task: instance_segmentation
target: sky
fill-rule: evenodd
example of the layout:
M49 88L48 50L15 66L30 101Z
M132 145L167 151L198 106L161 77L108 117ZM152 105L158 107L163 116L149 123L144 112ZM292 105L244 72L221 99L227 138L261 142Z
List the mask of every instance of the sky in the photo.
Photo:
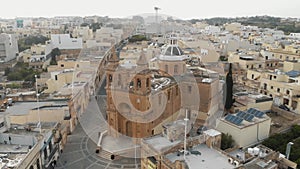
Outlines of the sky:
M300 18L300 10L296 8L300 8L300 0L253 0L249 1L237 0L181 0L183 1L175 0L98 0L52 0L44 1L38 0L9 0L1 3L0 18L32 17L42 17L65 16L89 16L93 15L115 17L125 17L145 13L154 13L154 6L161 8L160 13L183 19L197 18L198 19L216 17L236 17L247 16L266 15L284 17L291 17Z

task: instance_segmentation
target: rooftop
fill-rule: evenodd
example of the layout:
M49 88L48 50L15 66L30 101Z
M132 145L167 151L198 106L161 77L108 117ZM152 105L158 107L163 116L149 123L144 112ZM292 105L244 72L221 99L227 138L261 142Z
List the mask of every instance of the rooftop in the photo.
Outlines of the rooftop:
M44 108L48 108L53 106L53 109L58 108L56 107L60 105L64 105L67 103L63 102L56 102L52 101L54 102L38 102L40 103L34 102L17 102L7 109L6 110L5 112L10 113L10 115L24 115L28 114L30 110L37 109L39 106L42 110Z
M232 125L234 125L240 128L246 127L254 124L262 122L266 120L271 119L265 113L259 110L252 108L249 109L245 111L240 111L234 114L229 114L223 118L221 120Z
M228 162L228 157L224 155L220 152L214 149L209 148L206 144L201 144L196 146L189 150L189 154L187 156L186 154L186 159L185 161L189 168L190 169L208 168L223 169L232 169L236 167L229 163ZM179 156L177 152L176 153L172 153L165 156L173 163L177 160L183 161L184 159L183 155L179 154Z
M149 145L150 145L156 150L160 152L162 152L168 149L173 147L181 142L182 141L178 140L172 142L168 139L165 137L161 135L157 135L149 138L144 139L144 142L148 144Z

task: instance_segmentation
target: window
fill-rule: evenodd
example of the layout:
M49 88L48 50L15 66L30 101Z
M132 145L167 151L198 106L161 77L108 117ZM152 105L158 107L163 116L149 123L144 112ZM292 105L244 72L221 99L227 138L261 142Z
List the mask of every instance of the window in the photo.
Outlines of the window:
M112 82L112 75L109 75L109 82Z
M192 91L192 86L188 86L188 91L191 95Z
M118 74L118 86L121 86L121 76L122 75Z
M174 68L174 74L177 74L178 72L178 65L175 65Z
M61 64L61 67L64 67L64 64Z
M290 93L290 91L288 90L286 90L286 94L289 95Z
M280 92L280 88L277 88L277 92Z
M252 79L254 79L254 74L252 74Z
M44 159L47 159L48 155L47 154L47 147L45 147L43 151L44 155Z
M278 77L276 76L272 77L275 79Z
M147 78L146 83L146 87L149 87L150 85L150 80L151 79Z
M168 65L165 65L165 72L168 73Z
M55 75L55 79L57 82L58 78L57 75Z
M269 87L272 89L273 89L273 86Z
M161 105L162 98L161 93L158 97L158 104Z
M141 88L141 81L138 77L137 82L137 87L140 88Z
M259 65L259 68L263 67L261 66L263 65Z
M190 119L191 119L191 110L189 108L187 111L187 118Z
M40 162L38 158L36 162L37 168L38 169L42 168L40 166Z

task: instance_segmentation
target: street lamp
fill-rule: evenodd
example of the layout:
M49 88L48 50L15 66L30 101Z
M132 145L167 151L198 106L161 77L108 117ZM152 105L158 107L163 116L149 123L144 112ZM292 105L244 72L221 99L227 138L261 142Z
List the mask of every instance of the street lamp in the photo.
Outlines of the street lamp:
M290 151L291 151L291 147L294 143L293 142L289 142L287 145L286 150L286 159L289 159Z
M39 131L41 134L41 122L40 118L39 103L39 95L38 90L37 79L37 75L35 75L36 88L36 92L37 104L38 115L39 121L37 127L39 127Z
M184 160L186 160L186 155L187 149L186 151L187 147L186 149L187 143L187 127L189 119L188 118L188 111L187 109L185 113L186 113L185 119L184 117L185 124L185 128L184 143Z

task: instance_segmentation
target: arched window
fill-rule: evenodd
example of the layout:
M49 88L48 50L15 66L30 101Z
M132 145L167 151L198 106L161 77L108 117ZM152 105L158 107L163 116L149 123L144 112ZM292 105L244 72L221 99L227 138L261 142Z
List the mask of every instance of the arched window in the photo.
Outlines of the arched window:
M150 85L150 80L151 79L147 78L146 83L146 87L149 87Z
M178 65L175 65L174 68L174 74L177 74L178 72Z
M137 82L137 87L140 88L141 88L141 81L138 77Z
M168 65L165 65L165 72L168 73Z
M109 75L109 82L112 82L112 77L113 79L112 75Z

